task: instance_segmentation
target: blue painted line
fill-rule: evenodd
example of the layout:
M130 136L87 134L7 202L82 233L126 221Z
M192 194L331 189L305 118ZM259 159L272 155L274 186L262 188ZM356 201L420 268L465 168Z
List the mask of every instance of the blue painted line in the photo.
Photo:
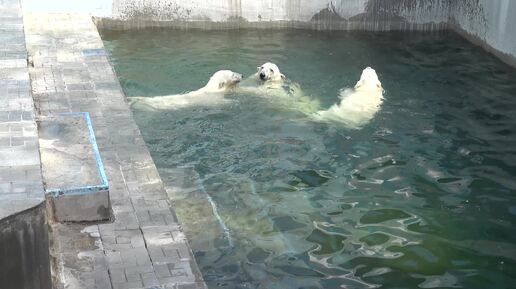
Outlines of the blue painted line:
M87 56L85 57L92 56L106 56L107 54L105 50L106 49L99 48L95 48L97 49L83 49L82 52L83 56Z
M55 197L62 195L80 195L93 193L101 191L106 191L109 189L107 177L105 173L104 166L101 158L93 128L90 116L88 112L66 112L64 113L59 113L56 115L67 116L81 116L84 118L89 134L89 140L93 150L95 158L97 170L101 180L101 184L97 185L78 187L62 189L47 189L46 192L51 194Z
M102 191L106 191L110 188L108 186L98 185L96 186L89 186L72 188L62 189L54 189L46 190L47 193L51 194L55 197L57 197L63 195L82 195L94 193Z

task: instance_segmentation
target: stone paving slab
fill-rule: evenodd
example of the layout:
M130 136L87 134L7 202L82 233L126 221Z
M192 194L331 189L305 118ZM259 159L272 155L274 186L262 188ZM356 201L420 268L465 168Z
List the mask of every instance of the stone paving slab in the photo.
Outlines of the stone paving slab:
M21 8L18 0L0 0L0 219L28 209L40 204L45 200L41 175L37 128L34 118L34 109L27 65L27 57L21 13Z
M109 182L111 204L115 222L95 225L85 228L85 225L59 225L52 235L58 244L73 244L54 247L54 255L57 259L58 272L64 272L60 288L93 288L102 289L143 288L168 289L206 288L181 227L178 222L159 175L136 124L115 74L109 62L101 39L90 17L77 15L45 14L24 14L25 32L28 50L33 66L29 68L36 107L40 117L62 112L89 112L91 117L98 145ZM93 240L94 247L82 247L85 229ZM95 268L105 268L108 274L104 274Z
M110 281L104 254L97 225L87 226L76 224L54 224L52 227L52 237L51 255L59 261L59 264L55 264L55 276L57 280L65 281L66 285L62 284L53 284L58 288L111 288Z
M63 189L99 185L102 181L97 168L97 164L92 146L90 142L88 128L82 115L56 115L49 117L40 119L39 124L39 134L40 152L44 174L45 185L47 189ZM45 169L48 164L52 168Z

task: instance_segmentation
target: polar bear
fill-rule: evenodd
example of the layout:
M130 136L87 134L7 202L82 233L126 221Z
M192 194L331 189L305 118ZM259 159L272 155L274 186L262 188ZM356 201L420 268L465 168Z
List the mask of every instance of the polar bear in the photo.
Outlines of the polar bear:
M277 65L271 62L267 62L257 67L257 72L252 75L240 83L236 91L243 94L248 94L268 98L279 105L285 106L292 110L298 110L305 113L312 113L319 109L319 102L305 95L299 84L290 80L282 73Z
M234 72L230 70L221 70L214 73L210 78L207 84L202 88L196 91L192 92L192 94L199 93L207 93L205 92L215 93L226 92L228 89L233 87L241 81L243 77L242 74Z
M234 72L230 70L221 70L214 73L210 78L207 84L203 87L197 90L182 94L164 96L148 97L132 97L128 98L131 106L140 106L155 110L164 109L175 109L195 105L212 105L226 101L223 97L225 93L231 89L242 80L242 74Z
M279 67L275 63L267 62L257 67L257 72L253 74L249 77L240 83L239 88L240 92L248 92L257 94L264 93L268 89L276 89L280 88L286 79L286 76L280 71Z
M384 90L375 70L371 67L367 67L362 72L360 79L353 89L347 89L341 90L340 96L341 100L340 103L334 105L327 110L321 111L314 114L314 118L320 121L339 122L352 129L359 129L368 123L374 116L380 108L383 101L383 94Z
M256 75L259 79L263 81L267 81L276 82L281 81L286 78L284 74L281 73L277 65L273 63L269 62L267 62L256 68L258 69Z

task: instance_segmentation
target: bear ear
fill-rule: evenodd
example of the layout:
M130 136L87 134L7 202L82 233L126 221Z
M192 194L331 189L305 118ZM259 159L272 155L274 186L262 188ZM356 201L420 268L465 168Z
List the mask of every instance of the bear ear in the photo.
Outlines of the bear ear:
M257 71L260 71L262 67L260 66L258 66L257 69Z
M219 82L219 89L221 89L225 86L225 82Z
M280 75L282 79L286 79L286 76L284 74L280 73Z
M363 84L363 80L359 80L356 84L354 88L356 89L362 86Z

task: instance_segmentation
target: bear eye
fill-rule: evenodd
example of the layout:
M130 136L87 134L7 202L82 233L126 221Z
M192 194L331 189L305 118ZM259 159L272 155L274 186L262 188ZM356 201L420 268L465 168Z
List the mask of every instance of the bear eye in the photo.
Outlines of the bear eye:
M269 69L270 73L273 73L273 70L271 69Z

